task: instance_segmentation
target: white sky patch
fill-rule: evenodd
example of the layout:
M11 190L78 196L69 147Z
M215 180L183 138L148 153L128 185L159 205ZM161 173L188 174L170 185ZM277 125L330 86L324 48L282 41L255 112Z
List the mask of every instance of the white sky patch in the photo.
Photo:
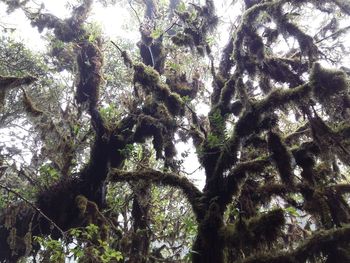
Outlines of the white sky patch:
M30 25L29 21L21 10L17 10L9 15L6 12L6 5L0 2L0 21L3 26L9 28L13 28L16 30L12 34L13 38L25 44L29 48L35 51L43 51L45 47L43 44L43 40L38 32L36 28L34 28Z
M124 39L136 41L140 39L140 32L130 29L127 30L125 27L130 23L130 19L134 19L134 17L130 17L130 13L128 9L117 6L113 6L106 8L100 4L96 4L91 13L89 20L95 21L102 26L103 33L111 38L119 37Z

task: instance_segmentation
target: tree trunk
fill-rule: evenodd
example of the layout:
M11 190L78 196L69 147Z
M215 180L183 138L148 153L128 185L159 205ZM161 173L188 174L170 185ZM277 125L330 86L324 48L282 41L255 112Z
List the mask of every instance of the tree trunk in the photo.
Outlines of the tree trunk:
M149 220L149 214L151 194L151 185L147 182L142 181L137 183L132 187L134 192L134 197L132 211L132 216L134 221L133 226L133 235L131 244L130 259L127 263L144 263L148 262L150 241Z
M210 205L207 213L203 221L199 224L198 233L195 241L193 246L192 259L192 263L224 263L224 243L220 234L220 231L224 225L223 222L222 214L218 205L215 202Z

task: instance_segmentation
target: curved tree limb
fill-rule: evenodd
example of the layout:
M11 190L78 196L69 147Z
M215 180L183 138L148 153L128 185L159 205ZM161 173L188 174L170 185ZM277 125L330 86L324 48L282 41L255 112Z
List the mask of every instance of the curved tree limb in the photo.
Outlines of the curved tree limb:
M202 196L202 192L188 179L185 177L180 177L179 175L172 173L166 173L150 169L139 171L132 172L128 172L116 169L111 169L108 176L110 182L116 182L133 181L146 180L156 184L172 186L182 190L185 195L192 206L194 213L198 216L202 215L203 211L200 207L199 201Z
M315 255L322 253L327 253L327 250L335 245L338 245L346 243L350 241L350 225L347 225L341 228L328 230L321 230L313 235L309 238L301 245L294 250L289 252L280 251L274 255L260 254L250 257L238 262L243 263L278 263L282 262L286 263L305 262L309 258Z

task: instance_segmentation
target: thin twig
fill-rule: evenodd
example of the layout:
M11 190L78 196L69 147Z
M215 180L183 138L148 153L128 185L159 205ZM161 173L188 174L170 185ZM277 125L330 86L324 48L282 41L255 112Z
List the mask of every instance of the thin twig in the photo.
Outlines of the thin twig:
M323 38L317 41L316 40L316 44L321 42L325 40L338 35L339 34L345 33L346 31L350 29L350 26L347 26L347 27L340 29L330 35Z
M128 3L131 8L135 14L138 21L141 26L142 21L141 23L141 19L140 19L138 14L137 11L136 11L131 3L131 0L129 0Z
M111 40L110 42L122 53L123 52L121 48L113 41Z

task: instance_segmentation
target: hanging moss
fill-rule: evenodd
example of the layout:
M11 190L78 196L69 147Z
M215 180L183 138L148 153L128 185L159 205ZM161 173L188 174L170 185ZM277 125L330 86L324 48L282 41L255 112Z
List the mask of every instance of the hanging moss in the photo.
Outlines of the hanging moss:
M250 111L245 111L238 121L237 122L235 126L235 132L238 137L244 137L249 135L253 133L258 127L261 120L261 117L259 113L254 110L248 110Z
M279 135L277 133L271 132L270 132L268 136L268 148L272 155L272 157L275 162L279 172L280 177L283 183L291 187L294 183L294 177L292 167L292 157L287 147L283 142Z
M332 227L333 223L331 215L329 206L328 206L326 197L321 189L315 189L310 187L306 185L304 185L300 187L300 191L305 199L304 205L303 208L310 213L316 216L320 222L324 227L328 229Z
M124 65L129 68L132 68L133 66L133 62L128 53L126 52L128 51L123 51L121 52L121 56L123 59Z
M228 105L235 93L236 76L232 76L229 80L225 82L224 86L222 89L220 96L220 104L226 107Z
M169 111L171 113L175 116L176 115L183 115L184 111L184 103L180 96L181 95L179 95L175 93L169 93L167 97L165 99L166 104ZM169 91L169 89L166 90Z
M171 159L175 157L177 153L176 148L174 144L171 140L166 140L166 142L164 148L164 154L166 159Z
M155 85L159 83L160 79L159 73L153 68L150 66L146 66L146 65L142 63L138 63L134 65L134 72L135 70L134 78L134 82L138 82L142 84L147 86L151 86Z
M199 86L197 82L195 84L196 80L198 82L198 79L194 78L193 77L193 82L191 83L187 80L186 75L185 73L180 74L175 71L168 73L166 83L169 87L171 91L176 93L180 95L182 97L187 97L193 99L196 95L198 91Z
M275 196L280 196L285 197L286 195L289 191L288 187L282 184L278 183L265 183L265 184L257 189L257 192L259 196L259 200L261 204L268 204L271 199Z
M259 112L265 112L280 108L286 104L294 102L299 102L306 98L310 95L312 89L310 85L304 84L306 85L302 85L295 88L285 90L283 89L278 89L273 91L266 97L260 101L255 104L256 108Z
M74 40L78 40L87 33L82 27L83 22L85 21L92 5L92 0L84 0L81 5L74 8L72 14L70 18L62 20L53 15L45 13L41 13L32 19L31 25L38 27L39 32L41 32L46 28L50 29L54 29L54 33L56 37L60 40L64 42L69 42Z
M31 99L28 95L26 91L23 90L23 100L26 112L31 116L36 117L40 116L44 113L36 107Z
M282 235L282 228L285 224L285 220L284 213L282 209L275 209L259 216L252 218L248 220L244 219L237 219L236 224L229 224L221 230L221 234L224 239L226 244L231 248L244 251L249 253L255 248L260 248L264 245L271 246L273 242L276 242L278 237Z
M77 88L76 97L78 103L89 102L90 107L95 107L98 101L99 97L99 90L102 79L102 75L103 57L99 47L95 44L88 41L89 40L85 40L80 43L81 47L80 53L78 55L77 60L79 68L79 80L77 84Z
M248 222L248 228L252 235L253 240L257 246L261 243L270 244L277 241L278 236L282 235L282 228L285 224L285 220L284 213L282 209L276 209L270 211L266 213L263 213L257 217L252 218Z
M183 101L179 95L171 91L167 85L160 82L160 76L158 72L153 68L142 63L137 63L139 64L134 65L135 74L134 75L134 82L139 82L143 87L147 93L154 93L155 99L160 101L164 101L166 105L169 112L174 115L182 115L184 111Z
M260 76L259 82L259 86L261 90L262 90L264 94L268 94L272 90L272 86L271 83L270 78L265 75L261 75L263 76Z
M341 227L349 222L350 222L350 207L345 199L341 194L341 192L333 191L328 189L324 192L327 198L327 203L329 207L331 216L335 226L340 227Z
M85 196L81 195L77 195L75 198L75 203L78 209L80 219L83 219L83 225L87 226L91 224L93 224L99 227L99 231L98 235L94 238L96 241L100 239L101 240L106 240L108 236L108 231L109 229L107 225L108 224L107 220L101 212L100 212L96 203L89 201Z
M187 46L192 49L195 47L198 53L202 56L211 52L210 48L206 41L207 34L214 30L218 22L218 18L215 14L215 8L212 0L206 0L205 5L199 6L194 4L192 5L196 12L190 13L187 11L181 12L177 12L178 17L180 18L184 25L184 29L183 32L179 33L172 37L172 40L175 45L182 46Z
M138 118L138 121L136 125L134 136L134 141L140 143L144 143L146 138L153 136L153 140L152 141L156 154L157 159L162 158L162 151L164 147L164 128L162 124L156 119L150 116L144 115L143 115Z
M270 130L277 126L278 122L278 118L277 114L273 114L275 113L271 114L268 114L270 115L264 117L259 124L258 130L261 131Z
M82 195L78 195L75 199L75 202L79 211L79 214L82 218L86 212L87 206L88 201L87 198Z
M246 39L248 48L250 54L256 58L257 62L260 62L264 60L265 56L265 48L263 40L261 36L260 36L256 33L252 31L249 32L249 37Z
M322 101L326 101L328 98L330 96L347 90L349 85L349 81L345 72L337 70L329 70L324 68L318 63L314 63L311 71L310 80L311 84L313 87L314 94L316 98L320 99Z
M262 77L263 82L261 87L263 91L267 91L269 89L269 85L268 78L272 78L274 80L278 82L285 83L289 83L291 87L295 87L302 84L304 82L300 79L299 74L293 72L290 68L283 60L276 58L268 58L264 60L264 62L260 68L260 69L265 77L265 81Z
M179 46L187 46L192 47L194 46L193 37L192 39L191 35L181 33L177 33L175 36L171 37L172 42L176 45Z
M252 238L251 233L248 228L246 220L244 220L238 219L236 223L234 224L229 224L223 228L221 229L220 234L223 238L227 246L237 249L241 249L245 247L247 244L247 240L251 240Z

